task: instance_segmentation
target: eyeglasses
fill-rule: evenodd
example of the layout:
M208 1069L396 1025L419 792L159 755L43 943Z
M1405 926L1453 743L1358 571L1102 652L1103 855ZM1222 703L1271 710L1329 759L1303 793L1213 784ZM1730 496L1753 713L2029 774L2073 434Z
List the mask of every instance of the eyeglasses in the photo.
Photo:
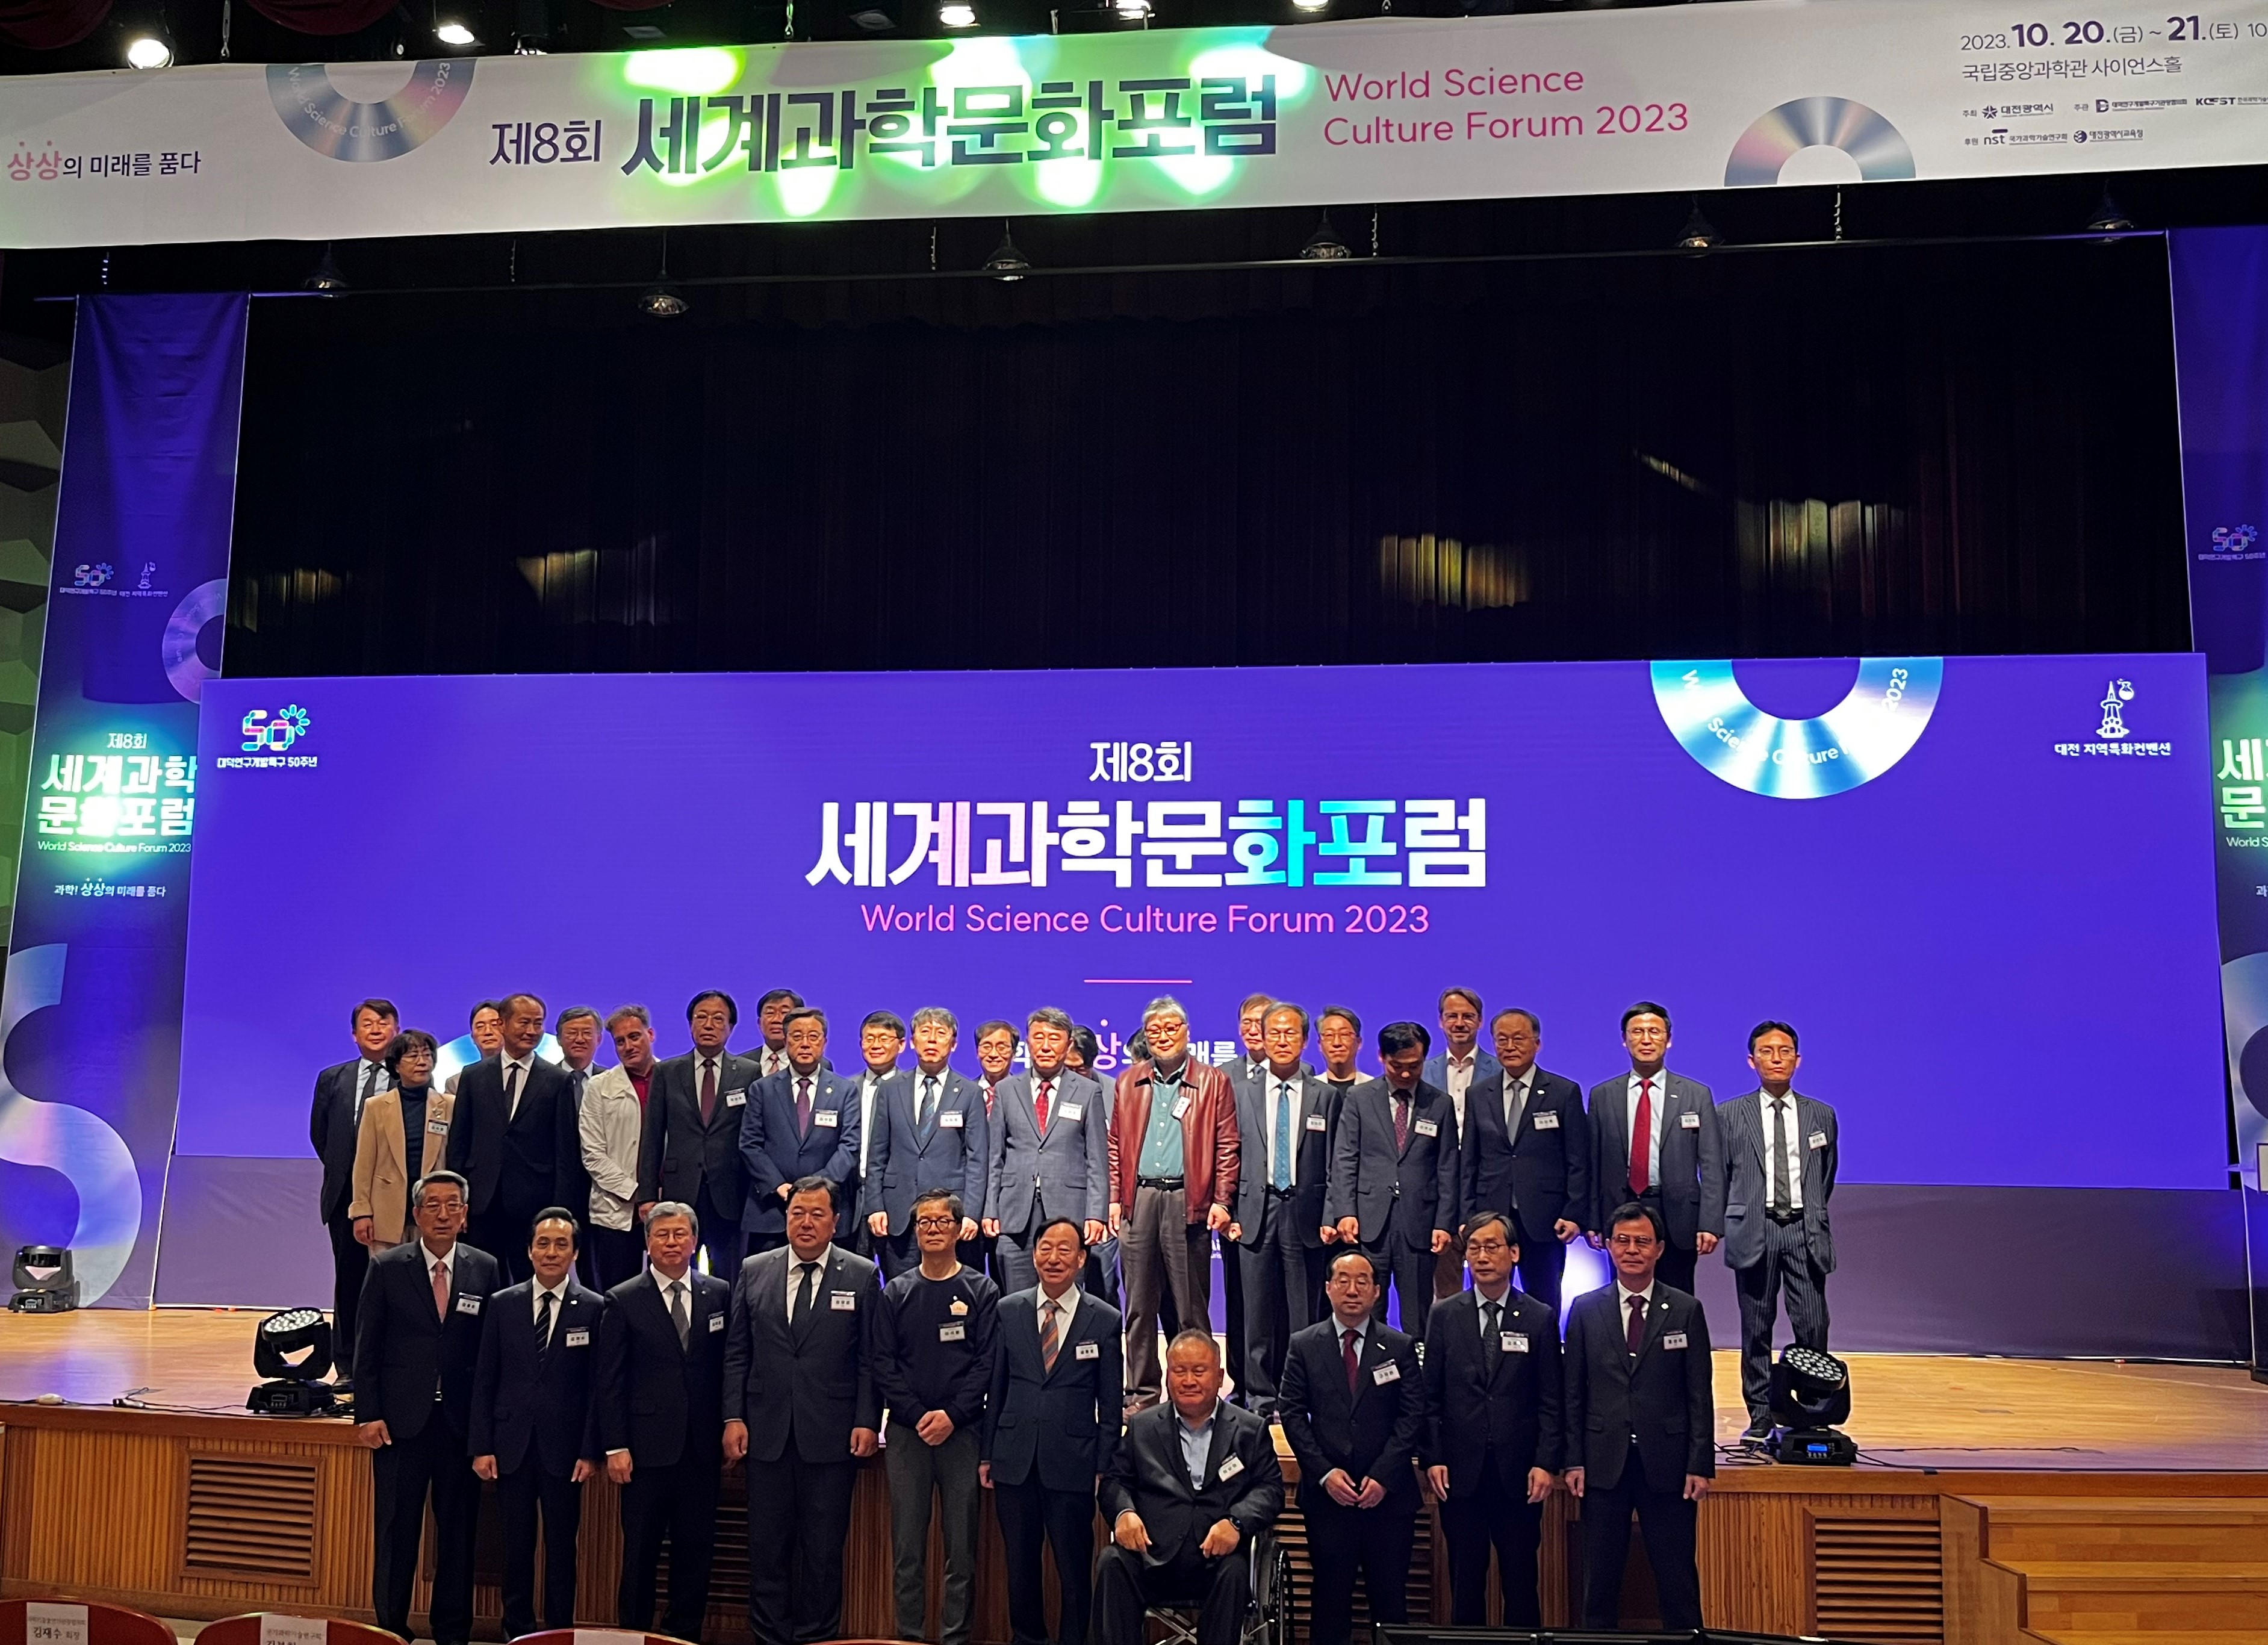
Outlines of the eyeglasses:
M1657 1243L1652 1236L1613 1235L1609 1237L1609 1244L1615 1248L1624 1250L1638 1250L1650 1248Z
M954 1228L959 1227L959 1219L949 1217L924 1217L916 1220L915 1226L917 1230L932 1230Z

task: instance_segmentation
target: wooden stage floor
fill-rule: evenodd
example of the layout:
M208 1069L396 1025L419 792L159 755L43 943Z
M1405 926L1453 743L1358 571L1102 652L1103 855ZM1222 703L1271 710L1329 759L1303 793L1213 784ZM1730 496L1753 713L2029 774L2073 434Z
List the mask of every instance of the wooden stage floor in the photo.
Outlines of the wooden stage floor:
M1880 1354L1851 1355L1856 1408L1847 1430L1867 1454L1886 1464L1968 1470L2268 1472L2268 1385L2253 1383L2243 1369L2210 1367ZM59 1317L0 1315L0 1400L20 1401L55 1392L73 1405L107 1405L132 1390L152 1406L236 1414L254 1382L250 1343L261 1314L223 1309L94 1310ZM1734 1356L1720 1351L1714 1364L1719 1440L1732 1441L1743 1427Z

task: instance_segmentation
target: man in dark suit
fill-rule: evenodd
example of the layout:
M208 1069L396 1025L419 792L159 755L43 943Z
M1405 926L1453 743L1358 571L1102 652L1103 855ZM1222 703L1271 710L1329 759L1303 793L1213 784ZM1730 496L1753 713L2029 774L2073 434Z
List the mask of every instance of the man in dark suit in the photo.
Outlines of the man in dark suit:
M373 1450L373 1610L380 1627L410 1640L409 1609L428 1494L437 1533L429 1630L438 1645L463 1645L469 1640L479 1486L467 1447L484 1310L502 1280L494 1258L458 1239L466 1221L467 1183L453 1171L438 1171L413 1184L410 1206L419 1236L372 1258L361 1301L354 1352L357 1439Z
M1284 1434L1300 1465L1300 1505L1308 1534L1314 1574L1311 1639L1314 1645L1345 1645L1351 1634L1354 1582L1359 1567L1373 1623L1399 1624L1408 1620L1405 1590L1419 1500L1415 1468L1425 1427L1425 1390L1415 1339L1375 1318L1378 1287L1371 1258L1360 1250L1345 1250L1332 1258L1326 1293L1333 1315L1293 1337L1285 1368L1280 1409Z
M540 1506L545 1563L543 1627L568 1630L575 1626L577 1557L583 1483L596 1472L591 1457L590 1392L593 1341L605 1302L574 1279L578 1224L566 1207L550 1207L535 1218L528 1250L533 1278L495 1293L487 1308L475 1375L468 1442L478 1478L498 1484L504 1528L502 1622L507 1640L536 1631L534 1575Z
M1263 1059L1257 1077L1235 1081L1238 1130L1244 1153L1226 1252L1244 1271L1246 1357L1234 1368L1246 1405L1266 1415L1274 1411L1289 1341L1313 1321L1313 1305L1325 1262L1326 1199L1329 1171L1329 1117L1335 1093L1301 1061L1309 1029L1305 1009L1288 1002L1272 1004L1261 1026Z
M323 1169L318 1211L329 1236L334 1265L333 1329L335 1339L350 1356L357 1332L357 1307L369 1258L368 1249L356 1236L351 1215L352 1178L362 1108L369 1097L394 1085L383 1064L383 1051L398 1030L398 1013L391 1000L370 999L357 1002L350 1014L350 1029L357 1053L354 1059L323 1069L315 1081L311 1115L311 1142ZM351 1386L350 1374L340 1379Z
M698 1239L697 1214L682 1202L662 1201L648 1211L644 1228L647 1270L608 1291L594 1349L592 1427L608 1478L620 1490L622 1553L616 1622L622 1628L643 1632L653 1627L658 1569L665 1541L670 1549L669 1607L659 1631L681 1640L701 1638L712 1564L721 1450L723 1361L731 1287L693 1266Z
M1541 1627L1537 1563L1542 1511L1560 1461L1563 1367L1557 1309L1511 1288L1511 1273L1519 1250L1513 1228L1502 1211L1487 1210L1468 1219L1466 1255L1474 1288L1436 1303L1429 1317L1424 1359L1429 1429L1425 1446L1429 1485L1439 1501L1450 1569L1454 1626L1484 1626L1491 1544L1496 1546L1506 1627Z
M996 1237L995 1255L1004 1291L1027 1289L1037 1280L1029 1247L1042 1228L1057 1216L1078 1219L1090 1250L1108 1236L1111 1104L1108 1088L1065 1069L1074 1025L1067 1014L1054 1007L1033 1010L1027 1023L1029 1073L998 1079L991 1127L992 1169L983 1231Z
M1512 1221L1517 1236L1521 1289L1547 1304L1556 1322L1560 1306L1565 1243L1580 1236L1590 1211L1591 1134L1580 1089L1575 1082L1537 1066L1541 1023L1529 1010L1513 1008L1498 1013L1491 1026L1499 1058L1497 1072L1476 1080L1468 1093L1462 1144L1461 1216L1468 1224L1483 1211L1500 1212Z
M990 1172L989 1130L982 1090L947 1065L957 1041L957 1019L945 1007L932 1006L913 1014L911 1041L917 1062L914 1071L883 1083L873 1111L876 1131L867 1148L871 1168L865 1177L860 1206L885 1276L892 1278L920 1265L910 1218L916 1196L933 1190L954 1194L963 1206L966 1229L957 1239L973 1242L983 1213Z
M762 1079L749 1094L740 1119L738 1146L747 1180L741 1220L752 1251L777 1250L786 1242L786 1203L793 1184L806 1176L824 1176L840 1197L856 1172L860 1140L860 1106L858 1082L835 1075L826 1060L827 1018L817 1007L792 1007L784 1029L790 1062L787 1071Z
M1715 1474L1709 1335L1698 1300L1660 1280L1656 1272L1665 1244L1658 1213L1629 1201L1609 1217L1608 1246L1616 1272L1616 1283L1576 1299L1569 1317L1565 1369L1567 1488L1581 1502L1585 1566L1584 1627L1616 1628L1632 1511L1641 1525L1667 1629L1681 1631L1703 1627L1696 1553L1697 1507Z
M758 1073L754 1061L728 1052L725 1044L737 1020L737 1006L730 994L710 989L694 996L686 1012L693 1042L691 1052L658 1063L645 1108L641 1141L640 1199L668 1199L695 1206L711 1274L728 1278L737 1268L743 1251L745 1169L740 1141Z
M1668 1235L1659 1267L1664 1282L1690 1294L1697 1256L1714 1251L1723 1231L1726 1192L1722 1131L1710 1088L1665 1069L1671 1029L1666 1007L1642 1000L1623 1013L1622 1029L1631 1070L1592 1088L1589 1098L1593 1161L1593 1209L1586 1228L1594 1245L1604 1247L1603 1219L1613 1207L1631 1199L1655 1211Z
M1836 1265L1828 1210L1838 1169L1838 1127L1835 1110L1824 1103L1793 1091L1792 1081L1800 1060L1796 1030L1788 1023L1767 1021L1750 1032L1749 1061L1762 1082L1758 1090L1719 1105L1728 1162L1724 1252L1734 1276L1741 1317L1742 1394L1750 1420L1744 1440L1759 1442L1771 1435L1770 1364L1780 1291L1784 1288L1795 1345L1825 1351L1829 1342L1825 1280Z
M534 995L519 992L504 1000L498 1051L461 1072L448 1137L447 1164L471 1184L468 1237L480 1248L496 1252L510 1281L528 1278L526 1244L536 1212L558 1202L580 1169L580 1138L567 1077L556 1066L533 1055L544 1033L545 1005Z
M1081 1292L1079 1281L1086 1258L1079 1221L1057 1216L1042 1228L1031 1248L1040 1283L1004 1298L999 1304L991 1380L982 1435L981 1483L994 1493L1006 1566L1012 1645L1084 1645L1088 1637L1097 1479L1113 1464L1123 1420L1122 1316L1104 1300ZM1042 1539L1051 1545L1061 1596L1060 1627L1050 1635L1045 1612L1042 1558Z
M838 1194L838 1222L844 1246L855 1253L878 1259L867 1223L859 1212L870 1169L879 1169L880 1158L874 1148L878 1127L877 1114L893 1084L905 1078L897 1065L907 1044L907 1026L893 1011L879 1010L869 1013L861 1022L860 1042L864 1067L852 1081L858 1094L859 1143L851 1176Z
M756 1007L761 1039L760 1045L749 1056L758 1064L760 1079L787 1069L788 1066L784 1028L787 1013L806 1005L803 997L792 988L770 988L759 998Z
M576 1259L577 1276L586 1287L598 1284L598 1273L589 1234L592 1224L589 1172L583 1158L579 1121L585 1089L599 1070L594 1066L601 1022L594 1007L578 1005L563 1008L554 1020L553 1031L560 1053L560 1066L567 1080L569 1102L576 1118L576 1147L570 1152L560 1170L561 1204L574 1213L581 1236Z
M1167 1352L1166 1400L1130 1417L1116 1457L1102 1476L1099 1501L1112 1535L1098 1562L1094 1600L1098 1645L1144 1645L1144 1612L1152 1604L1195 1604L1198 1645L1237 1645L1252 1596L1249 1539L1272 1523L1284 1503L1284 1484L1270 1429L1260 1417L1220 1400L1224 1375L1218 1345L1207 1331L1187 1328L1174 1339Z
M795 1183L785 1209L786 1249L762 1252L744 1265L734 1285L723 1391L725 1457L744 1462L747 1486L748 1619L757 1645L809 1645L840 1634L843 1561L858 1461L876 1454L881 1413L872 1355L881 1295L873 1264L831 1243L836 1221L833 1181L811 1174Z
M1420 1335L1432 1302L1437 1254L1447 1250L1458 1219L1459 1160L1453 1110L1447 1094L1419 1079L1430 1037L1421 1024L1402 1021L1381 1028L1377 1042L1385 1074L1351 1091L1342 1103L1334 1147L1329 1213L1342 1242L1370 1253L1380 1280L1377 1306L1383 1320L1388 1276L1399 1297L1402 1329Z

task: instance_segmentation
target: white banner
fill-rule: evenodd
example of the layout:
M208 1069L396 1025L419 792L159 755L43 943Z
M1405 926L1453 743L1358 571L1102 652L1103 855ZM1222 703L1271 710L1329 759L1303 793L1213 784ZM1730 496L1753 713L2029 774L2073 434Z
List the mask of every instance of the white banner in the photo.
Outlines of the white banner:
M2048 11L1941 0L1743 0L1737 4L1489 18L666 50L609 55L460 58L397 64L220 65L11 79L0 101L0 244L13 247L499 232L815 219L978 216L1686 190L2258 163L2268 159L2268 0L2188 17L2126 4Z

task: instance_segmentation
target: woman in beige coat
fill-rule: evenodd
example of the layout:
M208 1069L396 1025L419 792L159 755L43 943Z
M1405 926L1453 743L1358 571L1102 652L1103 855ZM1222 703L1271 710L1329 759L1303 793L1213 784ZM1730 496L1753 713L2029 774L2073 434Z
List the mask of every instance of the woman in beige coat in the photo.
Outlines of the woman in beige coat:
M400 1243L415 1231L407 1216L410 1185L426 1173L444 1168L454 1097L431 1084L438 1047L433 1035L414 1029L397 1035L387 1045L381 1059L394 1081L393 1089L373 1095L364 1105L357 1136L350 1211L356 1238L375 1252Z

